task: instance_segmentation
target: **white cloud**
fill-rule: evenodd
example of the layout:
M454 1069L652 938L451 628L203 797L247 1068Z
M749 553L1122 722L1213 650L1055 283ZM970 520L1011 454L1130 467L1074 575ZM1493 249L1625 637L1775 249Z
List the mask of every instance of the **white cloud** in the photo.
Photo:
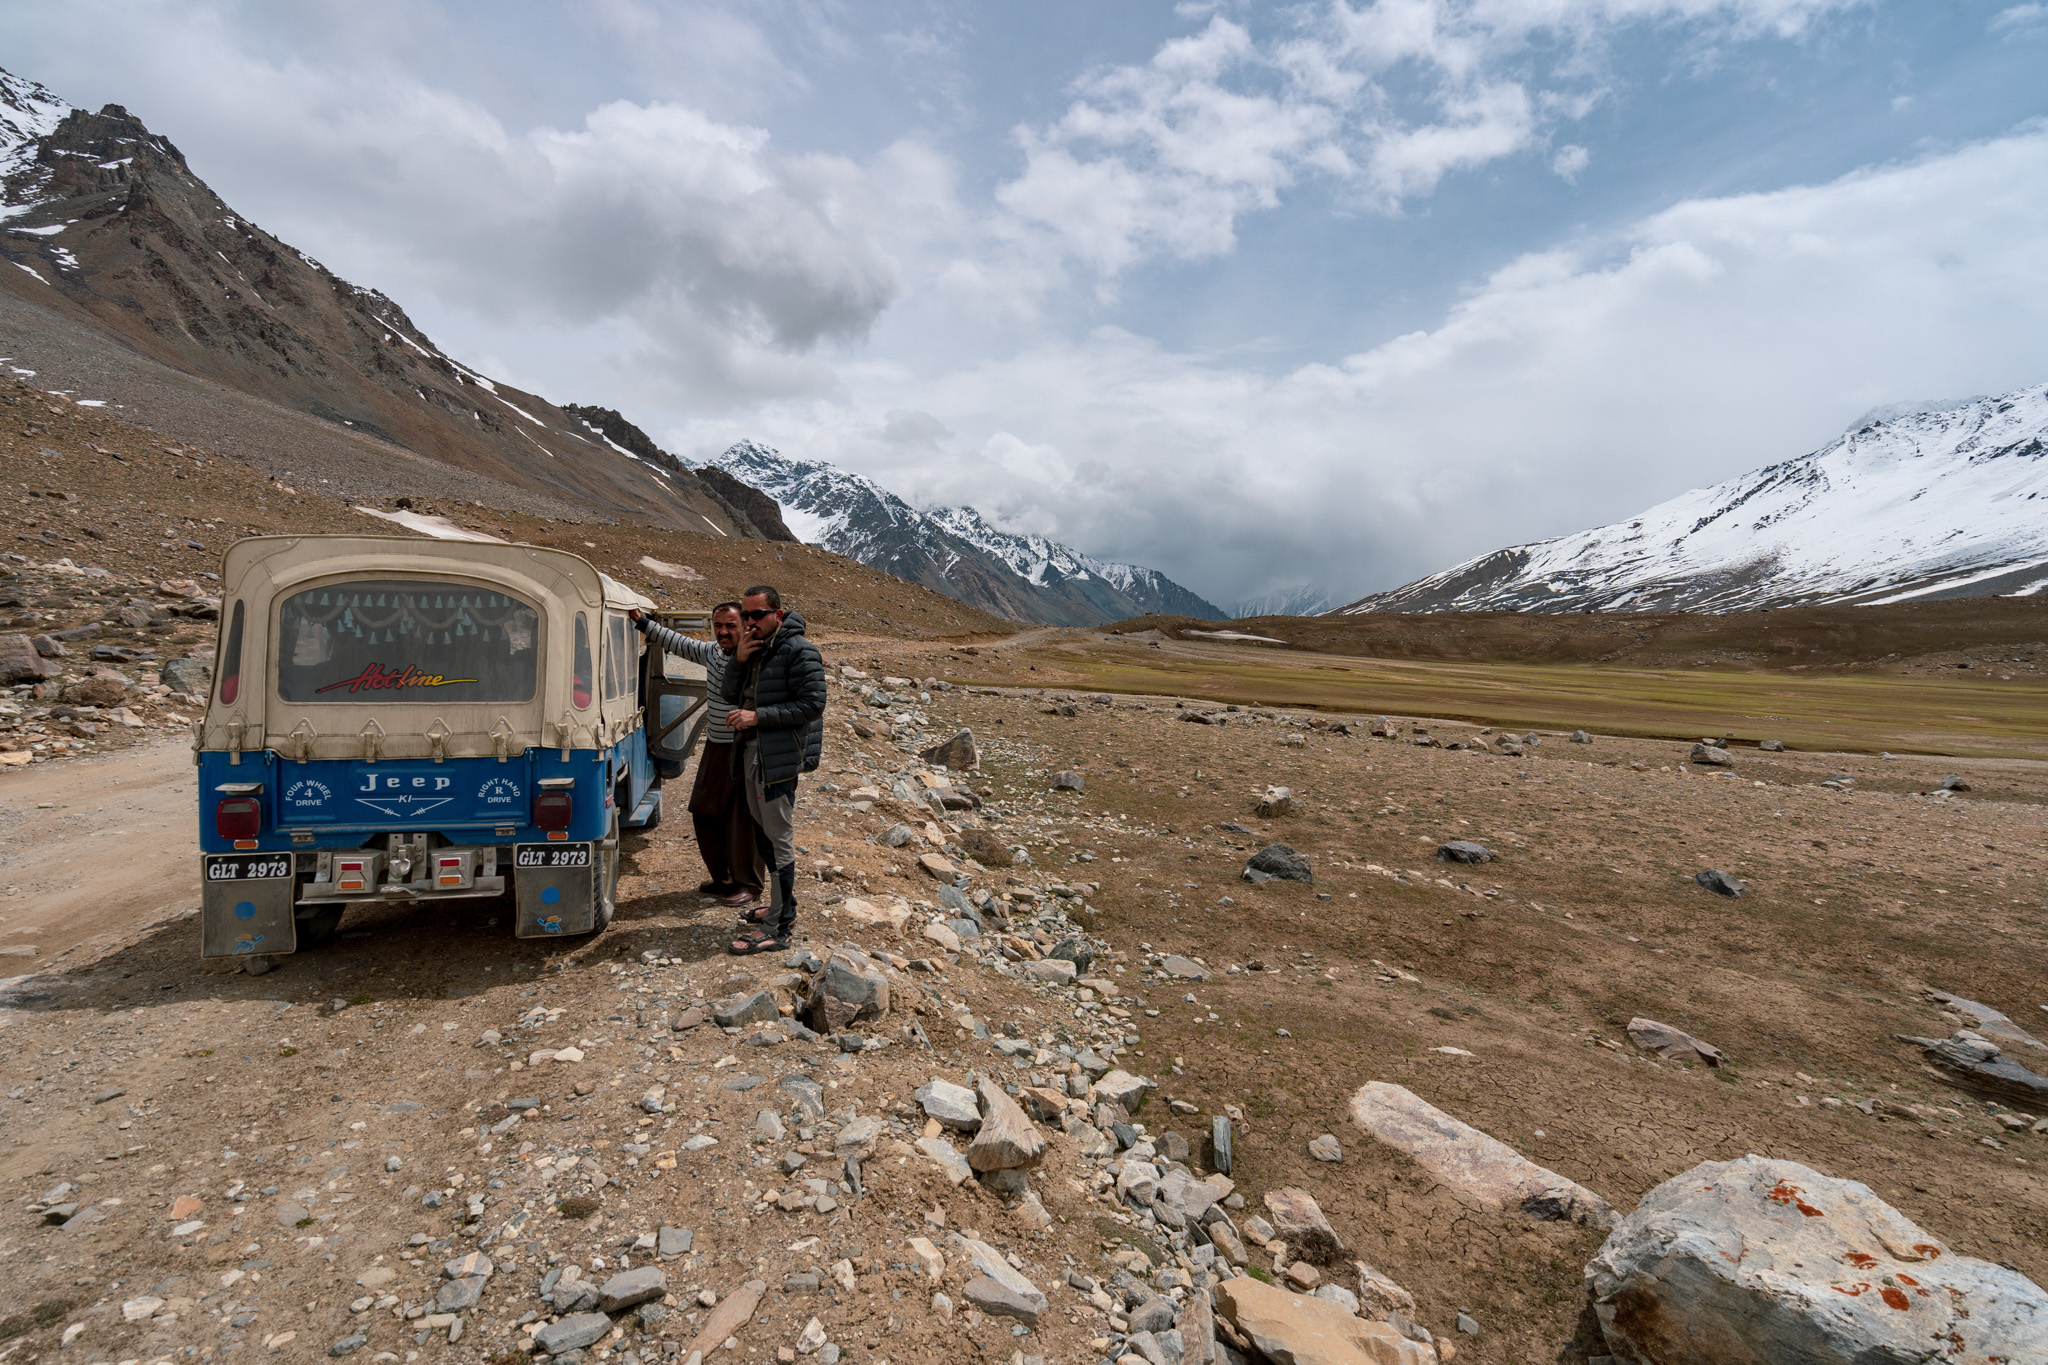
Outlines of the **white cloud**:
M2032 28L2048 22L2048 4L2035 2L2015 5L1998 12L1988 24L1991 32L2006 32Z
M1560 148L1552 159L1551 167L1554 173L1569 183L1576 183L1578 177L1590 164L1590 154L1585 147L1578 145L1567 145Z
M848 401L777 406L744 424L744 431L859 469L924 502L970 502L1009 524L1059 536L1093 552L1153 564L1218 601L1307 577L1344 593L1391 585L1488 549L1625 516L1677 491L1812 449L1861 411L1903 393L1989 391L2037 382L2048 367L2048 255L2048 126L2031 125L2007 137L1805 188L1680 203L1609 236L1522 256L1494 273L1435 326L1336 361L1269 375L1112 329L935 374L845 371ZM914 403L956 436L910 454L877 438L881 411ZM672 433L685 449L708 451L741 433L741 424L702 421Z
M1472 170L1531 149L1560 125L1584 118L1605 97L1603 48L1633 25L1675 28L1707 46L1768 36L1798 38L1821 16L1858 6L1863 0L1413 0L1336 1L1271 20L1285 31L1263 42L1246 26L1214 14L1198 32L1163 44L1147 62L1098 69L1074 83L1074 99L1059 118L1015 132L1026 167L996 192L1011 221L994 224L993 235L1026 256L1014 266L1040 288L1061 283L1060 260L1107 279L1152 256L1197 259L1231 251L1242 216L1278 207L1284 191L1317 180L1377 211L1396 212L1455 172ZM1554 167L1571 180L1589 153L1567 148Z

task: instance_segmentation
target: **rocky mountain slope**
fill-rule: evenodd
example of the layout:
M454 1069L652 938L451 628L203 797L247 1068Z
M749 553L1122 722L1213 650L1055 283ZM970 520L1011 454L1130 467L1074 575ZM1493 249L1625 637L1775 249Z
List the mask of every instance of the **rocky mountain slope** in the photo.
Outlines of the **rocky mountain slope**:
M1800 604L1871 604L2037 593L2048 587L2048 385L1917 411L1880 410L1817 452L1681 495L1626 521L1551 540L1504 549L1341 608L1342 613L1464 610L1721 612Z
M1000 531L972 507L944 507L922 512L871 480L820 461L793 459L755 442L743 441L726 450L712 464L779 500L784 518L799 538L1012 619L1062 625L1091 625L1156 611L1219 620L1223 611L1154 570L1131 564L1100 561L1046 538Z
M177 147L116 104L94 113L71 108L41 86L0 71L0 258L0 295L11 361L59 383L93 386L96 400L117 402L170 434L198 439L204 425L274 424L289 415L292 451L271 456L364 492L435 486L450 471L472 497L558 516L637 520L677 530L746 538L773 537L773 531L671 457L637 452L559 406L478 373L442 353L391 298L347 281L235 213L196 176Z

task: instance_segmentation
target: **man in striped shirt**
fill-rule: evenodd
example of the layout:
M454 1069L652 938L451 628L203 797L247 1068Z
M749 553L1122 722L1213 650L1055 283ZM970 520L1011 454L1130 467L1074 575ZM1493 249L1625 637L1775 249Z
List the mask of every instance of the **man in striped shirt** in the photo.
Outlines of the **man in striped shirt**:
M722 695L723 676L738 643L741 626L740 603L726 600L712 610L713 642L696 640L661 625L635 611L630 616L653 646L706 668L710 712L689 804L700 854L710 877L698 890L737 908L755 904L764 889L766 868L735 760L735 738L726 721L731 706Z

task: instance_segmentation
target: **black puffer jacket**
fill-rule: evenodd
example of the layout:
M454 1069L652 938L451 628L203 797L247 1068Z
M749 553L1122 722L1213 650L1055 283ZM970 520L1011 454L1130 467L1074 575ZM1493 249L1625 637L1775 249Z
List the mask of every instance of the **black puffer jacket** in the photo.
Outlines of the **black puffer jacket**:
M758 714L758 732L740 732L743 744L750 734L758 734L763 785L769 788L817 768L821 759L823 716L827 700L826 671L817 646L806 637L804 620L794 611L788 613L764 652L742 665L736 663L724 669L723 695L735 708L745 708L748 686L758 677L753 708Z

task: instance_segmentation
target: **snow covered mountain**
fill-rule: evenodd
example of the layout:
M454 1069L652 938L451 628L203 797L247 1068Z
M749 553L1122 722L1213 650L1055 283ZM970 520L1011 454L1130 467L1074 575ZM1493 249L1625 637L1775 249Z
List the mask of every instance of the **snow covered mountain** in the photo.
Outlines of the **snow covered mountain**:
M1612 610L1720 612L1797 604L1866 604L2036 593L2048 588L2048 384L2016 392L1903 412L1881 409L1822 449L1715 486L1682 494L1629 520L1555 539L1504 549L1338 609L1341 614L1374 611L1514 610L1548 612Z
M1156 612L1222 620L1221 610L1154 570L1131 564L1099 561L1047 538L1000 531L972 507L944 507L922 512L869 479L823 462L788 458L756 442L742 440L710 463L779 501L783 520L798 538L1012 619L1063 625L1088 625Z
M1328 591L1320 585L1304 583L1276 589L1240 600L1231 609L1234 619L1245 619L1264 616L1311 616L1327 612L1332 605Z

